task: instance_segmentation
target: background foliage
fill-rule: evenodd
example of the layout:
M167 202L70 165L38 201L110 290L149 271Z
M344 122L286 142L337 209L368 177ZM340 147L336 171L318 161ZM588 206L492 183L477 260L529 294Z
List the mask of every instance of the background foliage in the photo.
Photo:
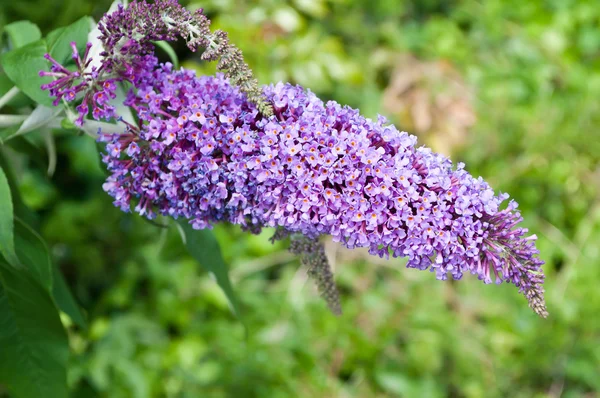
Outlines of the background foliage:
M341 292L344 314L338 318L331 315L283 244L268 244L269 232L253 237L227 225L216 228L249 329L232 316L223 293L186 253L175 229L162 229L115 209L101 187L104 177L93 141L70 130L56 129L56 171L49 178L42 134L12 142L10 152L23 202L34 211L29 216L48 243L50 255L62 271L87 316L88 328L77 326L77 320L64 315L71 351L68 379L73 397L391 397L395 396L458 397L591 397L600 394L600 289L600 136L597 130L600 114L600 9L594 0L453 0L299 0L289 1L193 0L190 7L204 7L216 26L228 30L262 83L284 80L305 85L322 97L358 107L368 116L384 113L400 127L419 134L420 141L465 162L470 173L483 176L495 189L508 192L519 202L528 227L540 237L538 245L546 262L549 319L538 319L512 286L486 286L469 277L458 283L440 283L430 274L405 269L403 260L380 261L359 250L350 252L328 245ZM97 20L110 2L86 0L25 0L1 3L0 24L29 18L45 33L90 14ZM176 45L184 66L212 74L215 66L202 64L197 56ZM16 109L28 103L24 97L11 105ZM11 85L0 80L0 97Z

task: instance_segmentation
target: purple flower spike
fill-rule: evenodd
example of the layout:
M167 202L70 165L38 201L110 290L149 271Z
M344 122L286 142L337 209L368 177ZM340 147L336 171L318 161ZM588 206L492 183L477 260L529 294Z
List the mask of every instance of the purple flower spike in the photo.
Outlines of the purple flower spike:
M275 115L269 118L261 116L254 105L222 76L197 78L190 70L173 71L168 64L156 66L152 73L139 81L138 92L129 94L128 102L138 110L143 123L139 133L110 136L109 156L103 157L111 174L107 190L122 208L123 198L137 198L139 212L144 215L154 214L150 208L163 215L188 218L196 228L204 228L225 220L257 233L263 227L274 227L312 239L327 234L348 248L369 247L371 254L408 258L407 267L435 272L438 279L460 279L465 272L473 273L486 283L507 281L518 286L538 315L547 316L543 300L543 274L534 244L535 236L526 238L524 229L516 227L521 218L513 201L504 211L499 208L508 195L496 196L488 184L466 172L463 163L454 168L449 160L424 147L416 148L416 138L385 123L383 118L375 122L361 116L358 111L331 101L325 104L310 92L299 87L281 83L264 88L264 95L273 103L284 103L285 97L295 99L275 109ZM172 118L165 117L158 109L171 109ZM187 117L202 109L202 118Z
M145 217L168 216L188 219L195 229L208 228L219 222L230 222L256 234L264 227L277 228L276 237L300 235L293 247L322 279L320 285L332 308L339 308L329 280L331 273L317 240L320 235L330 235L347 248L368 247L371 254L386 257L407 257L407 267L433 271L438 279L459 278L470 272L486 283L512 282L526 296L532 309L543 318L548 315L544 302L542 262L538 257L534 235L526 237L527 230L518 226L522 219L513 200L504 210L500 207L509 195L497 195L481 177L473 178L460 162L455 168L447 158L417 145L417 138L388 125L382 116L376 121L364 118L358 111L331 101L324 103L307 89L282 83L265 87L258 94L220 74L215 77L196 77L193 71L182 69L174 71L170 63L160 64L151 52L150 40L171 40L182 34L192 48L206 44L207 25L199 13L189 14L173 0L158 0L153 6L139 1L102 18L101 30L105 50L100 68L87 71L89 46L76 72L70 72L54 61L50 74L57 79L46 86L57 100L83 92L83 103L77 107L80 126L90 104L95 118L112 118L116 111L107 101L115 97L116 82L127 81L133 86L123 103L137 113L140 126L126 123L123 134L100 134L99 140L107 143L103 160L111 174L103 186L123 211L134 210ZM209 47L207 58L217 56L218 48ZM202 31L196 31L198 21L203 21ZM147 18L141 26L137 14ZM224 44L227 37L215 32Z

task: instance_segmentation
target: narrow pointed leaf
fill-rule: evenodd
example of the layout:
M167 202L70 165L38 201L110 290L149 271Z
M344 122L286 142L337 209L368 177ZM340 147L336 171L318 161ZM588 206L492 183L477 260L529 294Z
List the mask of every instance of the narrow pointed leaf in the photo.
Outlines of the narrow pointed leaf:
M69 316L74 323L83 329L87 329L87 324L86 319L81 310L74 297L61 272L57 266L53 266L53 288L52 293L57 306L63 312Z
M53 265L48 248L44 240L37 232L27 225L19 218L19 217L15 217L15 239L16 251L22 265L24 265L33 277L51 294L60 310L68 315L75 324L85 329L87 326L83 315L59 269Z
M167 42L165 41L157 41L153 43L158 47L164 51L171 60L174 69L179 69L179 61L176 53L172 46Z
M38 105L25 121L24 120L22 124L17 132L13 135L6 138L6 140L16 136L30 132L43 126L55 118L57 114L61 111L61 107L49 107L42 105Z
M194 230L186 220L177 220L185 235L185 244L189 252L200 264L205 269L213 275L218 285L222 289L226 296L233 312L239 318L241 318L241 314L238 300L232 286L228 273L228 268L222 256L220 247L213 233L209 230Z
M14 223L13 206L9 183L3 170L0 167L0 252L8 262L14 266L18 265L18 260L15 249L14 236Z
M52 279L53 275L51 262L47 246L42 238L32 229L17 217L15 220L15 249L21 265L25 266L30 273L48 292L52 293Z
M35 225L37 222L36 214L31 211L24 203L22 199L18 188L15 174L11 166L9 159L7 159L4 153L0 149L0 171L3 171L7 180L10 189L14 214L19 216L23 220L31 225ZM2 211L0 208L0 214Z

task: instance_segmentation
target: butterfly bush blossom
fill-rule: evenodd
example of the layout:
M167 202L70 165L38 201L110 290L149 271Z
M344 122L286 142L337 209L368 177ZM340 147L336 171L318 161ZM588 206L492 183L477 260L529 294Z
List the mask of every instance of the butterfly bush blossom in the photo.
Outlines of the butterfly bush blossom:
M161 215L187 219L197 230L228 221L256 234L264 227L276 228L276 240L292 235L292 249L311 267L327 261L317 238L326 234L348 248L368 247L371 254L387 257L407 257L407 267L433 271L438 279L459 278L470 272L486 283L506 281L517 286L537 314L547 316L543 295L544 278L534 236L518 225L522 219L513 200L503 210L501 206L509 195L497 195L483 179L471 176L460 162L455 168L448 159L424 147L417 147L416 138L386 123L382 116L376 121L365 118L358 111L331 101L324 103L309 90L289 84L280 83L259 88L237 50L222 32L209 33L208 21L200 11L191 14L174 1L162 0L150 5L139 1L104 17L100 24L104 49L100 66L89 68L88 50L81 59L74 46L75 71L69 71L51 59L52 70L44 73L56 79L46 86L57 101L81 99L78 123L83 124L91 106L94 119L119 117L110 103L118 81L131 84L124 104L134 110L139 119L138 125L126 123L122 134L98 134L107 147L102 159L111 173L103 187L126 213L135 204L135 211L149 218ZM198 77L192 70L176 69L169 63L160 64L153 54L152 40L174 40L178 35L184 38L191 49L205 48L203 59L219 60L219 68L227 73ZM324 296L334 297L330 304L336 312L339 306L333 288L326 277L321 284Z

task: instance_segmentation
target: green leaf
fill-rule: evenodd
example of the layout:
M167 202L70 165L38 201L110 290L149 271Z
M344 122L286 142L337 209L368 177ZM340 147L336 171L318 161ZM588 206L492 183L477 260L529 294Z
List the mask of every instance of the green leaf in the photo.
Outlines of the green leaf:
M32 166L35 165L42 169L46 166L46 162L44 150L39 145L30 135L25 135L23 136L15 137L7 142L1 143L21 154L28 156ZM17 131L9 127L8 131L12 134Z
M190 254L208 271L215 277L217 283L225 294L235 315L241 319L241 313L237 298L230 281L228 273L228 268L222 256L220 247L213 233L209 230L194 230L187 220L177 220L178 223L185 235L185 244Z
M57 116L63 109L59 107L47 107L43 105L38 105L29 116L26 116L25 120L19 123L20 127L16 131L10 127L0 132L0 144L3 144L19 136L29 133L42 127L53 127L52 123ZM21 116L19 115L4 115L5 118L11 116L9 117ZM2 121L2 117L0 115L0 122ZM11 121L8 119L7 124Z
M93 20L89 17L85 16L68 26L56 29L48 34L46 40L48 51L50 54L57 62L62 63L68 60L72 54L71 42L76 42L80 53L84 50L87 42L87 38L93 24Z
M7 34L11 42L13 48L18 48L42 38L40 29L36 25L29 21L18 21L9 24L4 27L4 30Z
M52 293L55 300L56 304L60 310L69 316L74 323L83 329L87 329L87 323L83 314L64 278L64 277L57 266L53 266L53 289Z
M30 226L26 224L25 220L30 223L35 221L35 215L24 204L21 199L12 174L8 169L5 178L11 190L15 205L15 213L19 215L14 217L15 264L21 264L27 268L30 273L54 298L60 310L68 315L72 321L83 329L87 328L85 318L79 306L74 298L59 269L52 264L48 248L42 237ZM0 167L8 167L7 161L0 151ZM0 207L0 214L4 208Z
M8 140L13 137L27 133L37 129L46 125L55 118L58 113L62 110L60 107L47 107L43 105L38 105L29 116L21 125L17 132L12 136L5 138Z
M14 223L13 206L9 183L3 170L0 167L0 252L11 265L17 266L19 262L15 251L14 228Z
M51 81L51 77L39 77L39 71L43 70L48 71L49 63L43 56L48 53L61 64L70 58L72 51L69 43L76 42L80 51L84 50L88 34L92 26L92 18L84 17L69 26L57 29L49 33L46 40L41 39L15 49L3 55L2 64L6 74L14 84L33 100L42 105L52 106L52 99L46 91L41 90L40 86Z
M167 42L165 41L155 41L157 42L153 42L156 46L163 50L169 57L170 58L173 65L174 69L179 69L179 61L176 53L172 46Z
M4 145L21 154L28 156L31 163L43 169L46 165L45 152L33 135L28 135L14 136L18 130L18 126L12 126L4 129L0 129L0 145ZM16 208L16 202L14 196L15 189L13 189L13 200ZM3 166L8 178L8 173L6 167ZM10 186L16 186L12 182Z
M41 286L24 269L18 269L0 261L0 345L1 349L0 362L0 384L4 384L15 398L43 397L66 398L68 394L66 379L66 369L69 353L68 339L53 301L47 291Z
M52 80L48 77L40 77L38 73L42 70L48 71L48 62L43 57L47 52L46 42L43 40L39 40L4 54L2 58L2 65L7 75L17 87L33 100L43 105L52 106L52 100L47 91L43 91L40 86Z
M28 269L30 273L48 292L52 292L52 277L53 275L51 262L47 246L42 238L32 229L16 216L15 221L15 249L21 265L23 265Z
M14 214L17 215L31 225L35 225L37 221L36 215L25 205L20 194L15 174L12 168L11 163L2 150L0 150L0 167L4 173L9 185L11 192Z
M25 266L33 277L52 295L61 311L67 314L73 321L77 325L85 329L87 326L83 315L59 269L53 265L48 248L44 240L37 232L27 225L19 218L15 216L15 240L16 252L21 264Z

